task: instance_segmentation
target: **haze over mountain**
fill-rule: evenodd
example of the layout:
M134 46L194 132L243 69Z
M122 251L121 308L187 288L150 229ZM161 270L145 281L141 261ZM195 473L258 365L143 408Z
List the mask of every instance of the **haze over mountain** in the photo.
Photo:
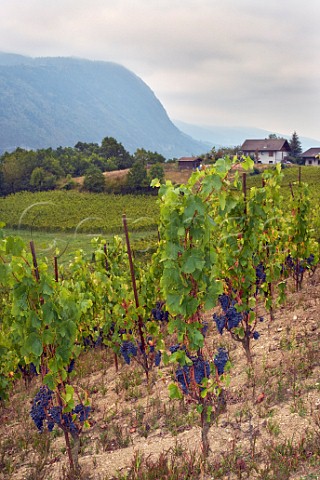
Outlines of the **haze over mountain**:
M100 143L104 137L113 137L132 153L138 148L143 148L163 154L166 158L205 153L209 146L200 141L194 140L186 134L181 132L170 120L164 108L152 91L140 78L124 67L114 63L62 57L54 58L33 58L12 54L0 53L0 152L11 151L18 147L30 149L64 146L73 146L79 141Z
M198 140L208 143L217 148L224 146L233 146L242 145L245 139L263 139L274 133L278 136L289 140L291 136L258 128L245 126L241 127L209 126L204 126L194 125L177 120L173 120L175 124L180 130ZM320 145L320 140L299 136L302 145L302 149L305 150Z

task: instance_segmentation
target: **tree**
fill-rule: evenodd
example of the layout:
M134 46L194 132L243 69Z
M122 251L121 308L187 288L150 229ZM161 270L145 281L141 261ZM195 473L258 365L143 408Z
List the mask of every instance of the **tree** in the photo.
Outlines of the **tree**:
M39 191L43 190L47 190L54 189L56 185L56 178L52 173L47 171L42 167L36 167L32 172L30 179L30 186Z
M164 163L166 160L164 156L156 152L147 151L143 148L140 148L135 151L134 156L135 161L142 161L145 165L149 164Z
M294 131L291 138L289 142L291 150L290 157L290 159L296 163L299 163L299 161L301 157L302 152L302 148L301 143L299 139L298 134Z
M162 165L158 163L152 165L149 172L150 183L154 178L158 178L158 179L160 183L164 183L165 173Z
M137 190L141 190L146 189L149 185L149 183L147 171L143 163L144 162L136 161L133 165L128 174L127 181L128 186L132 188L130 189Z
M130 154L125 149L121 143L117 142L117 140L112 137L105 137L102 141L101 146L99 150L99 155L107 159L111 157L117 157L118 167L120 169L130 168L133 164L133 160Z
M283 139L283 137L279 136L274 133L270 134L269 133L268 139Z
M100 193L104 191L105 185L105 178L102 172L96 167L92 165L88 169L85 175L83 185L85 189L91 192L98 193Z

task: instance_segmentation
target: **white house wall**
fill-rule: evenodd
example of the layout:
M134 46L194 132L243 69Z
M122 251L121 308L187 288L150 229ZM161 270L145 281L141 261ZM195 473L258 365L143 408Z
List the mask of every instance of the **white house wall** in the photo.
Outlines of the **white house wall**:
M284 152L280 151L274 152L274 151L269 154L269 151L260 151L259 154L259 163L266 164L271 164L279 163L283 161L284 157L288 155L287 152ZM250 151L250 155L255 161L256 157L256 156L255 152L251 153Z

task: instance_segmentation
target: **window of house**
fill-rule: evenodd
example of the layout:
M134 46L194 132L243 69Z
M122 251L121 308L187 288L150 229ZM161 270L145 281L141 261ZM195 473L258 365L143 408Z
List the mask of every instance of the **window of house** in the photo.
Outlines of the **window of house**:
M269 164L273 164L273 160L269 160Z
M273 152L271 151L269 151L269 157L272 157L273 156Z

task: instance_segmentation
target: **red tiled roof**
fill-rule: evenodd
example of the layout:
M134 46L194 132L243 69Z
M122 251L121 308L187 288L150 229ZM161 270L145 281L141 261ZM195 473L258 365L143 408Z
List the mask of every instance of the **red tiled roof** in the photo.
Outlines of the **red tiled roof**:
M246 140L241 147L243 151L279 151L283 149L290 150L289 142L285 139L258 139L256 140Z
M301 155L303 157L315 157L316 155L320 155L320 147L314 147L310 148Z

